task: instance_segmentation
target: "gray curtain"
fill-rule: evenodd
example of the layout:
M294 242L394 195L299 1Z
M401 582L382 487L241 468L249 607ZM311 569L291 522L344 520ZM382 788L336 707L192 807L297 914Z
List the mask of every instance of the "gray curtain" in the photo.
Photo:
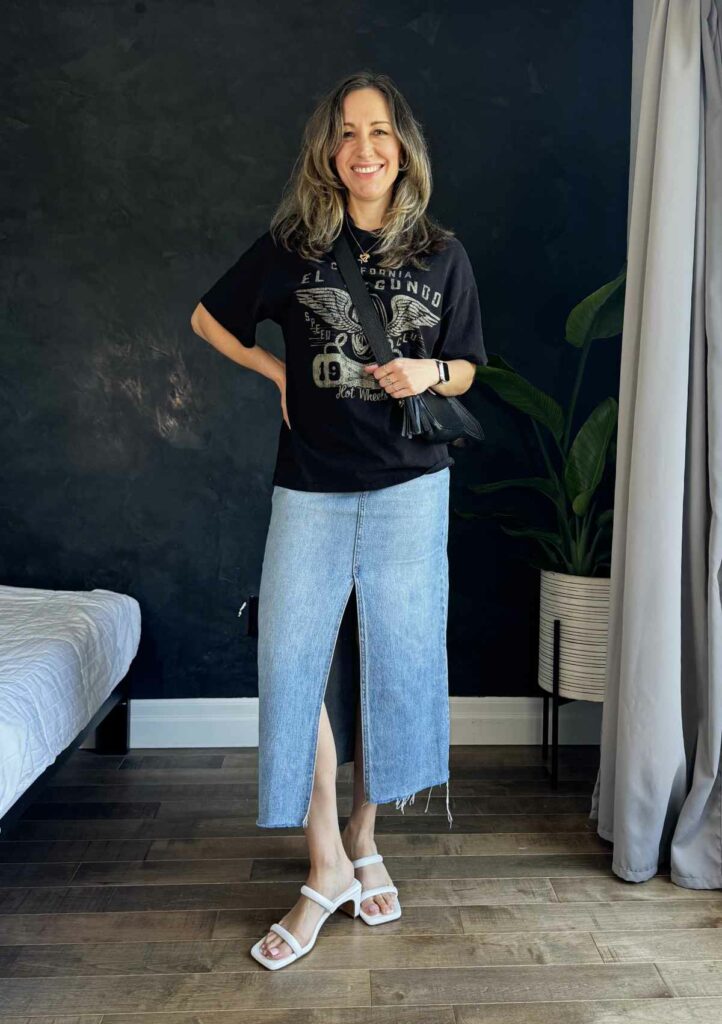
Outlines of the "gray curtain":
M629 232L627 292L623 332L610 602L610 627L600 766L590 812L600 836L614 843L612 869L623 880L643 881L664 869L678 886L699 889L722 888L722 319L722 53L720 38L721 0L656 0L650 22L640 101Z

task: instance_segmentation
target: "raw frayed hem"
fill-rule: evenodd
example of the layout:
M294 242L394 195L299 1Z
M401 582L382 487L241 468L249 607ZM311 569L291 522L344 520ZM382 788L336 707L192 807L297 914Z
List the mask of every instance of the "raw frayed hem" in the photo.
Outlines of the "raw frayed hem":
M414 804L416 793L412 793L402 798L395 799L395 808L403 813L406 804ZM449 823L449 830L452 826L453 818L450 811L449 800L449 780L447 779L445 783L446 787L446 810ZM300 827L304 829L308 827L308 820L310 813L310 805L309 810L300 825L287 825L261 826L256 822L259 827ZM431 795L434 786L432 785L429 789L426 805L424 813L428 812ZM364 800L363 805L371 803L373 801Z
M411 806L415 801L416 792L395 800L395 808L404 814L404 808L407 803ZM453 818L450 811L449 802L449 781L446 779L446 810L449 823L449 830L452 826ZM427 801L424 813L428 812L429 805L432 791L434 787L430 786L428 794ZM370 801L364 801L365 804Z

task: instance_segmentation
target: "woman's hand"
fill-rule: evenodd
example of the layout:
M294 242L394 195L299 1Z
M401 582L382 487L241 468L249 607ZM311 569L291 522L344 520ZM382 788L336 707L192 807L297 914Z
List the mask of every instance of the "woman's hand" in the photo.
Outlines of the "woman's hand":
M282 364L282 371L276 380L278 386L281 394L281 402L283 418L289 430L291 429L286 406L286 373L285 364Z
M400 399L421 393L438 382L439 378L438 368L434 359L423 359L398 357L380 367L375 363L366 365L362 368L367 372L372 373L383 389L392 397Z

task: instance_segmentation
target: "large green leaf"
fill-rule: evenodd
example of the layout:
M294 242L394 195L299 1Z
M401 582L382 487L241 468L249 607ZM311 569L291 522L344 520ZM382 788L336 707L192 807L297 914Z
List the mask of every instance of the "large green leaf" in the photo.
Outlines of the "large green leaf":
M501 526L501 529L506 533L512 536L526 537L543 541L556 547L561 547L563 542L561 537L555 532L532 527L520 528L514 528Z
M536 478L521 478L490 482L482 484L468 485L468 489L477 494L489 494L507 488L529 488L538 490L556 504L559 496L558 490L551 481L546 478L540 477Z
M489 510L482 512L463 510L452 505L452 512L463 519L492 520L492 519L505 518L512 519L520 522L518 513L514 511L509 511Z
M503 357L497 353L488 353L488 364L478 364L475 369L474 383L481 383L483 375L488 366L493 369L500 369L515 373L517 372L512 365Z
M616 336L622 332L623 322L626 270L626 265L621 273L612 281L604 285L585 298L573 308L567 319L565 339L573 345L581 349L587 341Z
M502 531L513 537L522 537L537 541L551 558L554 552L566 565L567 561L564 554L562 538L555 532L534 527L516 528L501 526Z
M512 372L516 372L513 366L503 357L497 353L491 353L488 358L488 365L495 368L508 370Z
M519 410L546 426L559 441L563 431L563 411L555 400L514 371L487 365L476 367L476 379L492 388L500 397Z
M570 449L565 466L564 480L567 494L577 515L583 515L603 475L607 448L614 431L617 420L618 405L615 399L609 397L600 403L592 412L580 429Z

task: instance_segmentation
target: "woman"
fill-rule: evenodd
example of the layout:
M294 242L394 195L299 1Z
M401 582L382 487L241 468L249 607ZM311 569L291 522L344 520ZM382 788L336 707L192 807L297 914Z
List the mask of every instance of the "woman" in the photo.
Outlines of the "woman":
M300 156L271 226L203 296L192 318L193 329L229 358L268 377L280 388L282 419L273 483L272 510L259 590L259 827L304 827L311 869L297 904L251 949L252 956L273 970L309 951L323 922L340 904L374 925L399 917L398 894L373 841L377 804L393 800L400 810L421 790L445 783L448 820L449 726L446 633L448 598L447 538L450 458L447 446L401 436L403 398L431 388L447 396L463 394L473 384L475 365L486 362L476 285L468 257L461 243L426 214L431 188L430 163L422 132L402 95L387 76L364 72L341 81L318 105L307 124ZM375 362L330 249L339 231L345 230L397 358L380 367ZM325 697L341 622L356 607L360 683L355 734L341 735L348 698L330 719ZM353 807L341 834L336 803L336 771L343 755L354 762ZM255 344L255 324L268 317L283 327L286 363Z

